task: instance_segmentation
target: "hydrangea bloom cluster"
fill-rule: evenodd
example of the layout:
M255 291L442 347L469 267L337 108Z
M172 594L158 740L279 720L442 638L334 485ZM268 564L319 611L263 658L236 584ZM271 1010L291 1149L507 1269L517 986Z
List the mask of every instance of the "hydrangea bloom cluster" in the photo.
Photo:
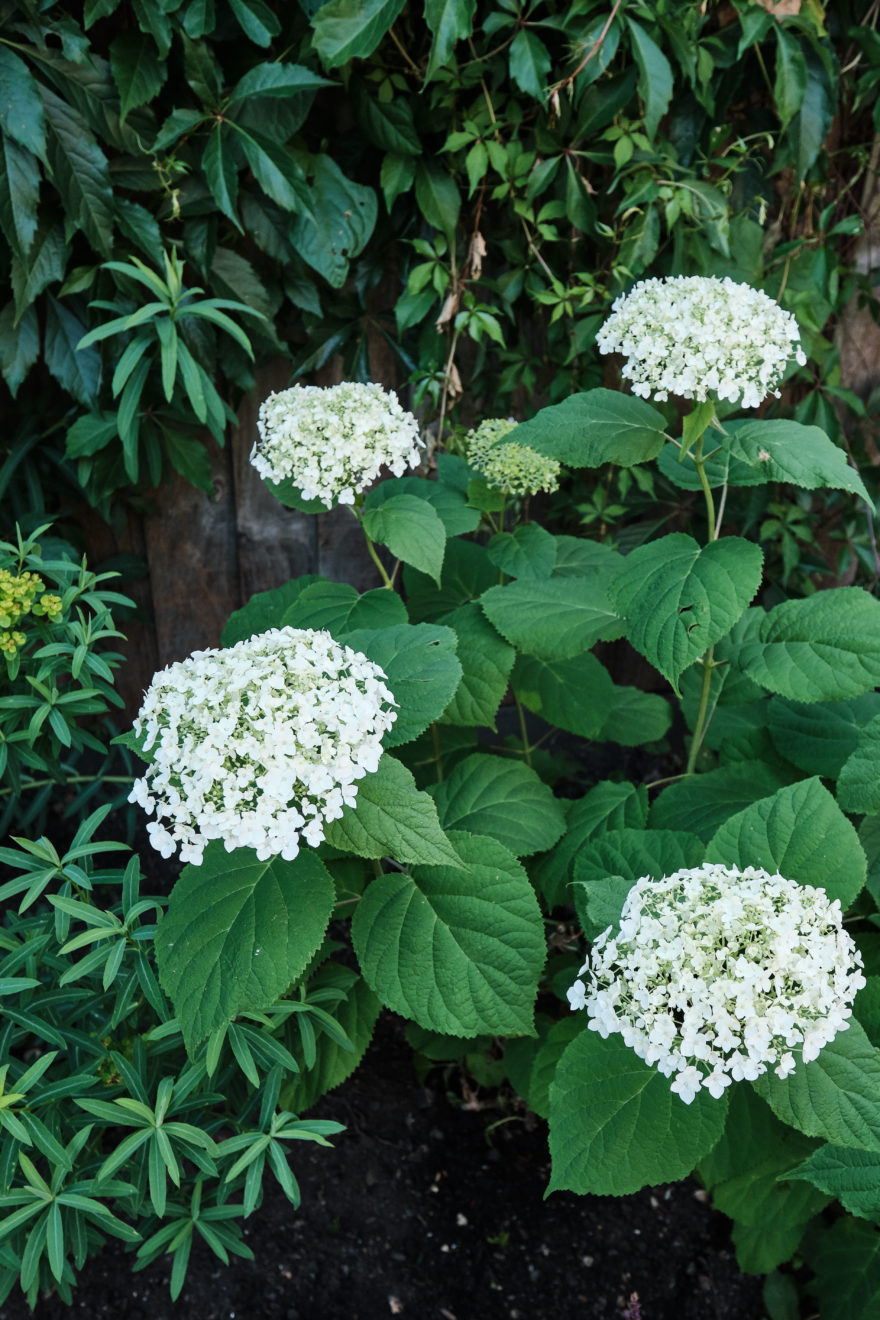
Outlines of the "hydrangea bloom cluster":
M801 366L807 361L799 345L797 320L761 291L727 278L683 276L641 281L612 304L612 313L596 337L601 353L620 352L626 357L622 375L632 382L633 394L662 401L671 393L704 402L710 395L735 403L742 394L742 407L756 407L775 390L792 355Z
M511 419L487 419L467 434L465 441L468 463L482 474L489 486L510 495L524 497L541 491L554 492L559 486L560 464L525 445L514 442L506 442L506 438L518 425Z
M396 718L394 697L385 684L383 671L362 654L336 642L327 632L287 627L257 635L226 649L200 651L155 675L133 727L153 759L129 796L157 819L148 825L152 845L169 858L179 842L182 861L199 864L207 842L222 838L227 850L252 847L261 861L277 854L291 860L298 854L300 838L313 847L322 841L324 823L338 818L356 799L356 781L376 769L382 752L381 739Z
M619 934L610 939L611 926L597 940L580 974L589 973L589 984L578 979L567 993L573 1009L587 1008L591 1028L604 1037L616 1031L643 1060L674 1079L670 1088L689 1104L702 1087L717 1099L733 1080L754 1080L772 1067L781 1079L793 1072L798 1056L808 1063L847 1023L854 995L865 984L860 953L842 926L839 900L830 901L825 891L750 867L743 870L707 863L657 880L643 877L629 892L621 916Z
M407 466L416 467L421 460L419 431L416 419L402 408L395 395L376 384L345 382L329 388L296 385L286 390L270 394L261 406L258 419L259 439L253 448L249 459L263 478L277 483L290 478L305 499L320 499L329 509L334 503L353 504L356 496L376 479L384 465L400 477Z

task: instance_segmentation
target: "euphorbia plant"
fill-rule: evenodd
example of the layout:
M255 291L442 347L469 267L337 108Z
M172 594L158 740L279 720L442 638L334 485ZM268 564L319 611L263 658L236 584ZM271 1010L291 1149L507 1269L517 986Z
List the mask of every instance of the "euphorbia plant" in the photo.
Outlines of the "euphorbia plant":
M255 458L284 502L350 503L385 585L360 595L348 585L305 576L256 597L227 624L221 688L195 703L222 721L223 738L192 717L170 670L156 682L168 697L150 707L147 775L160 817L176 818L184 798L200 795L187 823L189 859L155 937L160 974L191 1050L238 1015L308 996L320 985L330 919L348 919L359 972L337 1014L357 1049L345 1060L332 1036L323 1037L325 1084L338 1083L364 1050L381 1002L427 1031L469 1042L481 1035L508 1037L508 1073L533 1108L549 1116L554 1188L621 1194L698 1171L736 1221L742 1267L767 1271L791 1256L807 1223L835 1192L848 1204L849 1172L879 1165L880 1061L872 946L880 813L880 604L861 588L838 588L762 606L762 549L722 527L730 489L778 482L869 497L859 475L820 429L783 420L731 419L732 403L758 407L799 354L795 322L763 294L723 279L646 281L615 306L600 345L623 352L634 391L663 403L671 392L692 403L678 428L673 410L603 388L575 395L518 426L479 427L459 451L439 449L430 471L369 484L383 463L401 472L421 457L412 420L373 390L369 424L343 402L356 387L276 395L265 406ZM612 545L554 533L529 517L528 493L556 482L559 469L654 463L673 484L703 494L706 539L675 530L623 554ZM658 744L678 707L688 731L678 773L650 787L611 776L566 799L553 794L554 765L538 746L554 727L585 743ZM337 726L315 714L338 681L335 665L316 670L304 705L301 659L321 633L379 693L382 757L357 760L339 802L334 759L362 705L353 695ZM592 648L622 636L659 671L667 695L619 686ZM256 817L303 813L303 785L317 758L328 769L298 851L271 831L251 837ZM242 681L233 658L242 644L273 652L272 680ZM578 918L567 947L547 954L545 923L561 907ZM593 990L577 982L579 927L592 946ZM511 694L519 736L497 734L499 709ZM315 1099L293 1081L283 1099L293 1109ZM565 992L591 1012L567 1014ZM858 1212L880 1216L879 1197ZM549 727L536 743L534 715ZM155 841L173 848L175 829Z

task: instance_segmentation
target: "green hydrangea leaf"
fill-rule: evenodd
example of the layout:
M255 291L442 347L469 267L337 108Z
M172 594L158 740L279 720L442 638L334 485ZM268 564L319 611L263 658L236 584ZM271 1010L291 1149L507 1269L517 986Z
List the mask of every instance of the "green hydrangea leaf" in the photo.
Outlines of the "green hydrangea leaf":
M265 1009L299 977L324 937L335 899L334 885L327 869L311 850L303 849L292 862L277 857L259 862L251 849L237 849L229 854L218 840L206 846L201 866L186 865L173 889L167 911L157 928L155 946L161 984L170 998L190 1051L206 1036L242 1012Z
M858 732L858 744L841 769L837 787L838 800L844 810L863 815L873 815L880 812L880 734L880 715L876 715Z
M857 1220L843 1218L813 1244L809 1262L816 1273L812 1287L818 1299L822 1320L874 1320L880 1311L880 1232L876 1227Z
M837 779L844 764L856 749L859 739L859 731L874 716L880 714L880 693L871 692L845 701L813 703L792 702L776 695L764 708L766 723L777 751L803 772Z
M566 833L555 847L534 863L531 872L551 908L571 899L567 887L572 875L573 862L586 841L609 830L628 828L640 829L645 825L647 817L647 793L633 784L610 781L600 782L582 798L567 806Z
M586 842L574 860L572 892L577 913L588 939L592 939L619 920L625 898L634 884L646 877L661 878L681 869L699 866L705 856L705 844L696 836L685 831L624 828L608 831Z
M621 636L621 621L609 600L605 585L598 577L594 579L556 578L537 582L522 580L491 588L481 596L480 603L489 620L502 636L521 651L549 661L566 660L587 650L598 640Z
M695 834L708 843L723 822L747 805L774 794L785 782L776 769L759 761L741 761L698 775L688 777L663 789L651 805L650 824L652 829L663 828L685 830Z
M601 742L607 741L633 747L660 741L668 731L672 722L672 711L668 702L662 696L633 687L614 685L604 722L595 740Z
M665 420L660 412L641 399L602 388L568 396L562 403L546 407L516 429L515 440L572 468L594 468L612 462L625 468L656 458L665 442Z
M788 1175L791 1179L801 1179L839 1201L850 1214L880 1221L880 1152L826 1144L817 1149Z
M516 653L491 625L476 602L471 602L444 616L443 623L455 632L457 639L457 654L463 670L461 681L440 718L442 723L468 727L488 727L495 730L498 708L507 691Z
M332 585L318 575L308 574L291 580L274 589L254 594L245 606L231 614L221 634L221 645L228 648L238 642L272 629L281 627L284 616L301 594L312 584Z
M489 836L503 843L515 856L524 856L549 849L559 840L565 830L566 820L561 804L533 770L521 762L478 753L457 764L446 778L430 789L444 828Z
M411 874L390 873L373 880L353 915L352 935L359 962L370 985L389 1007L430 1030L457 1036L491 1034L534 1035L533 1009L545 953L539 907L527 875L511 853L495 840L455 832L450 836L467 869L436 866L414 868Z
M730 426L725 443L733 458L765 477L766 481L782 481L807 490L831 488L859 495L873 508L873 503L856 469L850 465L844 450L835 445L821 428L783 419L743 421Z
M844 910L853 902L865 883L867 866L856 830L819 779L814 777L779 789L772 797L762 798L725 820L708 844L706 860L739 867L754 866L802 883L825 889L831 899L839 899Z
M371 629L360 629L347 632L344 642L353 649L363 653L383 670L389 688L397 702L397 719L383 741L385 747L396 747L416 739L434 720L441 716L459 685L463 671L456 654L457 636L451 628L431 624L404 624Z
M570 659L552 662L531 656L518 656L513 670L511 685L522 704L554 726L585 738L598 740L607 721L609 706L613 705L615 690L610 675L592 653L586 652Z
M427 480L417 476L405 476L380 482L367 493L364 508L370 510L380 508L386 501L399 494L413 496L428 503L442 521L447 537L459 536L476 530L480 521L479 511L468 507L466 496L451 486Z
M833 1144L880 1152L880 1051L873 1047L859 1024L851 1018L849 1026L823 1048L817 1059L807 1064L800 1063L789 1077L781 1080L770 1071L752 1084L780 1120L808 1136L819 1137Z
M397 594L384 588L379 588L360 594L349 584L320 579L304 586L284 612L281 625L307 629L326 630L339 640L347 640L347 634L358 629L374 630L386 627L406 626L408 622L405 604Z
M557 555L557 539L534 522L519 526L512 532L501 532L491 538L487 547L488 556L492 564L510 577L534 580L542 580L550 576L555 567Z
M762 619L756 639L746 639L733 655L734 663L761 686L791 700L805 702L836 701L858 696L880 685L880 602L858 587L842 587L818 592L804 599L786 601L774 607Z
M626 1195L647 1186L684 1178L721 1138L727 1111L727 1096L717 1100L701 1089L689 1106L670 1090L670 1079L649 1067L615 1034L603 1040L596 1032L585 1029L564 1049L550 1091L550 1145L552 1173L548 1192L562 1190L603 1195Z
M327 824L324 831L325 841L330 846L363 857L376 859L388 856L402 863L424 863L459 867L463 864L441 828L434 803L427 794L417 789L411 772L393 757L386 754L381 757L377 771L359 780L356 807L346 807L341 818Z
M429 502L410 494L395 494L376 507L364 510L363 519L364 530L372 541L386 546L397 558L429 576L439 585L446 543L446 530L440 515Z
M611 600L620 615L626 618L627 639L677 688L680 675L733 627L755 596L761 581L763 558L760 548L738 537L727 537L702 547L685 533L675 533L636 549L627 556L625 568L612 589Z

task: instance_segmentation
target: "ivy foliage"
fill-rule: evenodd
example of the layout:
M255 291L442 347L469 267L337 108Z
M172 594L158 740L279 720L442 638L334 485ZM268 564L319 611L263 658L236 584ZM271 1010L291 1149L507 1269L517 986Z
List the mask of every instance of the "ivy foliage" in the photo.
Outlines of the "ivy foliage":
M253 363L284 352L302 375L342 353L347 379L370 379L370 347L385 342L423 403L446 414L466 378L476 401L491 388L494 410L525 411L536 389L552 402L600 381L594 334L613 294L643 273L730 273L766 288L797 314L824 384L807 390L798 419L838 434L835 404L859 402L842 390L827 325L855 288L842 269L860 222L852 193L864 172L878 72L877 41L862 0L824 10L813 0L783 17L755 0L719 7L678 0L617 3L501 0L376 0L293 6L257 0L145 4L93 0L74 15L66 6L11 0L0 19L0 261L12 295L0 311L0 368L17 411L39 419L43 444L11 427L12 490L26 504L30 468L48 478L50 456L64 443L70 480L84 485L93 503L162 479L173 469L209 490L203 426L222 439L227 405L253 382ZM232 316L238 335L213 315L158 315L155 292L132 275L132 259L161 274L170 258L202 305ZM128 325L109 345L95 333L111 311ZM844 127L834 152L822 150L835 114ZM147 352L145 327L162 350Z

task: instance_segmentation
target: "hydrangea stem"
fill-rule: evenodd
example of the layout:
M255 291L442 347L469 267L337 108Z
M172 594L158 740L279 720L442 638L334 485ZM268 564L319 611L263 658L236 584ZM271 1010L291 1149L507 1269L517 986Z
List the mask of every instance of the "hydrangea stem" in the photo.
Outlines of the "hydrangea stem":
M524 710L519 698L514 694L523 745L523 751L525 762L530 768L532 764L531 756L532 748L529 743Z
M363 496L358 495L354 506L350 506L355 517L360 525L368 552L379 572L385 588L392 589L394 585L392 576L390 576L382 563L373 543L366 530L361 513L361 506L363 502Z
M708 525L708 538L710 542L715 540L717 535L714 499L705 470L705 466L703 458L703 444L704 434L701 434L696 443L694 454L694 461L696 465L706 504Z
M700 750L707 726L707 719L712 673L715 667L714 656L714 647L710 647L700 662L703 667L703 678L698 712L690 747L686 769L688 775L694 772L696 760Z

